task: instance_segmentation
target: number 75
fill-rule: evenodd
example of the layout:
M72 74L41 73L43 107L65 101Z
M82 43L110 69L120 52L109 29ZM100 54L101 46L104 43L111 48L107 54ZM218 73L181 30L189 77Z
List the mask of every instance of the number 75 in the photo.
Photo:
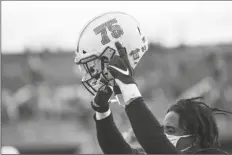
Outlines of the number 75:
M114 19L108 21L104 23L97 27L93 30L96 35L99 35L97 34L101 33L101 43L104 45L110 42L110 38L109 38L107 33L107 29L111 32L111 36L114 38L118 38L125 33L123 31L119 24L118 26L117 23L116 25L117 21L114 17Z

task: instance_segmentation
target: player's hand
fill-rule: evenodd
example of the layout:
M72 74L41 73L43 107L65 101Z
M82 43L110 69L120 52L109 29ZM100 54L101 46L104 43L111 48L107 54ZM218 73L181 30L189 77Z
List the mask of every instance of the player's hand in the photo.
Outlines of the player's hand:
M115 45L118 51L119 55L115 55L110 61L108 65L108 69L112 76L116 79L117 79L126 84L134 83L133 77L133 71L132 67L131 67L128 59L127 54L126 48L121 45L121 43L117 42L116 41Z
M119 92L121 92L123 97L126 104L127 104L131 103L129 102L136 98L141 97L141 95L132 76L133 76L133 71L132 67L131 67L127 56L127 52L125 48L118 42L116 42L115 45L118 51L119 55L120 56L116 55L114 56L109 63L107 68L110 73L114 78L117 85L114 88L114 90L115 94L118 94L115 91L116 90ZM118 85L118 89L117 87Z
M109 110L109 102L108 102L113 92L111 88L109 86L105 86L105 87L98 91L96 95L93 100L92 102L91 100L91 105L92 107L96 112L103 113Z

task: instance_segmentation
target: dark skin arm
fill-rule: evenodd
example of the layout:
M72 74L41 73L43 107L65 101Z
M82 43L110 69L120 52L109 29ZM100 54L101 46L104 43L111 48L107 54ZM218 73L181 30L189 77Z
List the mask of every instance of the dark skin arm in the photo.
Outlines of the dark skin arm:
M169 141L165 135L163 129L157 120L152 113L147 107L139 91L133 78L133 70L130 65L126 48L122 46L122 44L116 41L115 45L119 54L114 56L109 63L107 68L110 73L114 78L117 85L118 86L126 104L126 112L131 124L133 130L137 139L147 154L176 154L180 153ZM124 72L122 71L130 71L130 74Z
M139 152L139 151L130 147L130 146L124 139L113 120L113 117L111 113L110 116L107 117L101 120L96 120L95 115L94 118L96 122L97 136L97 137L99 144L104 154L138 154Z
M131 102L130 104L126 106L126 112L129 119L134 132L139 142L146 152L148 154L180 154L180 153L169 141L166 137L165 135L162 127L158 121L151 112L146 105L142 97L140 97Z

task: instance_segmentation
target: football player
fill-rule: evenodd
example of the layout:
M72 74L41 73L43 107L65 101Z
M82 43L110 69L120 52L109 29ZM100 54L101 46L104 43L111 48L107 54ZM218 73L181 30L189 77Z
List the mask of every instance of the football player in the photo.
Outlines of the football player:
M96 124L97 136L100 147L105 154L132 154L130 153L165 154L194 153L226 153L217 149L218 139L218 130L213 115L213 110L202 102L198 102L194 100L182 100L170 107L166 115L162 126L147 107L133 77L133 72L136 66L148 48L147 40L143 34L137 21L132 17L124 13L116 12L104 14L94 19L88 23L81 33L78 43L75 60L76 64L80 66L81 70L84 74L82 82L85 87L94 97L91 103L92 107L96 112L94 116ZM133 148L127 143L115 124L110 106L111 97L121 94L124 101L123 106L131 124L134 133L138 141L142 147L142 150Z

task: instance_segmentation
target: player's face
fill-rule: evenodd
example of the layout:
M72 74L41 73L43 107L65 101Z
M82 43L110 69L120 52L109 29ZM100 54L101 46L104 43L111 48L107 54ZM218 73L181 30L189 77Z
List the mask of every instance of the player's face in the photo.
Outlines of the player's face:
M167 113L164 119L163 124L164 132L167 134L171 135L180 136L185 134L185 131L180 127L179 122L179 114L175 113L177 112L171 111Z
M164 132L169 135L174 135L172 136L177 140L175 146L178 150L182 151L187 148L191 146L192 142L194 139L194 137L190 135L188 136L186 135L188 135L185 131L185 130L180 127L179 120L180 119L179 114L173 111L171 111L167 113L164 119L163 125L164 129ZM183 137L178 140L177 138L182 136L186 136L188 137ZM172 140L169 139L171 142L173 139Z

